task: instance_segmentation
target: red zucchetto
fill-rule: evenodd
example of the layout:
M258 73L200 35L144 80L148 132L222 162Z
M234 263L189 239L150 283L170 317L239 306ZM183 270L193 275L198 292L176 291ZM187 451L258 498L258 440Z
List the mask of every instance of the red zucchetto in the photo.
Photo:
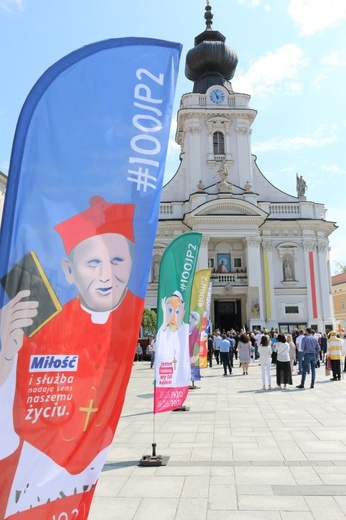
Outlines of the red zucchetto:
M122 204L110 203L100 196L94 196L89 200L90 206L91 207L55 226L54 229L60 234L67 254L70 254L71 250L78 244L83 241L94 236L109 233L114 233L123 235L134 243L133 224L133 219L135 204Z

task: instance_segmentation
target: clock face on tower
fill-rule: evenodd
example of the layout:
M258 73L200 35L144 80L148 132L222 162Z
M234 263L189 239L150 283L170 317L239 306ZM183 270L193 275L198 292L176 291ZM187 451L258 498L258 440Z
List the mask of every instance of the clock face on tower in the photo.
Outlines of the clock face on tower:
M212 102L216 104L222 104L225 99L225 95L223 91L219 89L213 89L209 94L209 98L211 101Z

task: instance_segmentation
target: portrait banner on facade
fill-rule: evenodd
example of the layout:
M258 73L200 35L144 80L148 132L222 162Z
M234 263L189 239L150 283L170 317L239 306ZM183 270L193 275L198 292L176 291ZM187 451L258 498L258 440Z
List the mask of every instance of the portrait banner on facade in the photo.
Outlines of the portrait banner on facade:
M189 350L189 316L192 287L202 235L201 233L192 232L181 235L173 240L166 249L162 257L160 267L157 310L157 330L155 350L155 376L154 399L154 413L164 412L178 408L184 403L188 392L191 374L191 368Z
M190 307L189 326L189 348L191 368L191 380L192 382L200 380L201 342L201 335L207 300L211 271L210 269L197 270L194 277Z
M91 500L121 413L138 337L157 227L160 200L170 129L174 93L181 51L181 44L145 38L122 38L95 43L73 52L48 69L30 92L19 117L12 152L0 240L0 329L1 339L0 362L0 518L14 520L83 520L88 518Z

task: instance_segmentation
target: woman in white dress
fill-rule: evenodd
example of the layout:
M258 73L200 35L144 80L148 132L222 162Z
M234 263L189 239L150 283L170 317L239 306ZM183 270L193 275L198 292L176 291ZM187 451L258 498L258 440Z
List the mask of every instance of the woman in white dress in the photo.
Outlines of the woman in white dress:
M263 385L262 389L265 390L266 388L266 378L268 385L268 389L271 389L271 357L272 351L269 338L267 335L263 335L261 339L260 344L258 348L258 352L260 357L260 361L262 376L262 381Z

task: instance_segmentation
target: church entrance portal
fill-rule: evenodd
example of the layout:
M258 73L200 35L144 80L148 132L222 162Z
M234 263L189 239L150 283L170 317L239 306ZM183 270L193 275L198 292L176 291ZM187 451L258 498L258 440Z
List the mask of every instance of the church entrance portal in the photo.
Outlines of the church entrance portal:
M233 328L236 330L240 330L242 328L241 309L241 300L219 300L214 302L214 314L215 318L214 329L218 328L221 330L225 329L227 331Z

